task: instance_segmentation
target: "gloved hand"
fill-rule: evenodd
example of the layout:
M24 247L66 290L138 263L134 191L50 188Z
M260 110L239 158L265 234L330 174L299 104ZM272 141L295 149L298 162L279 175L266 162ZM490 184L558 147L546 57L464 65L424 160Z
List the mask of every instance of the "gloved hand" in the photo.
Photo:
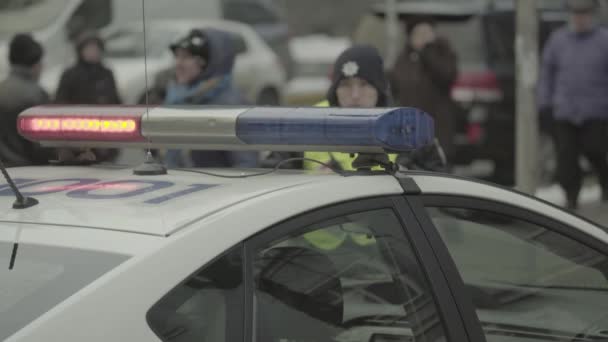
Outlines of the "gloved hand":
M396 162L400 169L411 170L420 170L438 172L449 172L449 166L444 151L436 138L433 144L411 152L409 153L400 153L396 161Z

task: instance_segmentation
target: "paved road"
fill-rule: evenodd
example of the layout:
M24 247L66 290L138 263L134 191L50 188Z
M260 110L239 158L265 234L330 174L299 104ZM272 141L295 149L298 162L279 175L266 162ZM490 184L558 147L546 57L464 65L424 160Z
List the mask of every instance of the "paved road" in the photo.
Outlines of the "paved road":
M608 203L590 203L580 207L579 214L608 228Z

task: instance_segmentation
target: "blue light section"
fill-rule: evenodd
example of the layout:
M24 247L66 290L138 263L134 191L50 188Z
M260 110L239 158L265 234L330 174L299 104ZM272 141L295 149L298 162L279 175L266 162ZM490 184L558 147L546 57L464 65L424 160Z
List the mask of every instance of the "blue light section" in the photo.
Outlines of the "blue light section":
M389 152L409 151L431 144L434 138L434 123L432 118L427 114L415 108L384 108L362 109L334 108L296 108L292 109L280 108L255 108L238 116L236 130L238 138L245 143L253 145L297 145L320 146L375 146L380 147Z

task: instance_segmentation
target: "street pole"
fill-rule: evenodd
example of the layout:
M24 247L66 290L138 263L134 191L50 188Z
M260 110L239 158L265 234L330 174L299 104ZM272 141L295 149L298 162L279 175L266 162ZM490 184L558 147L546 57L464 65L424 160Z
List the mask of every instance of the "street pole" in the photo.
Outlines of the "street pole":
M536 87L538 79L539 59L537 0L517 0L516 17L516 36L515 40L516 62L516 78L517 82L516 99L516 130L515 134L516 186L518 190L531 194L535 193L537 181L539 173L537 160L538 156L538 125L536 101Z
M386 33L386 40L387 44L386 47L385 66L388 68L392 67L397 58L398 48L398 43L397 41L399 33L398 31L399 27L397 9L397 0L385 0L385 7L386 11L385 15Z

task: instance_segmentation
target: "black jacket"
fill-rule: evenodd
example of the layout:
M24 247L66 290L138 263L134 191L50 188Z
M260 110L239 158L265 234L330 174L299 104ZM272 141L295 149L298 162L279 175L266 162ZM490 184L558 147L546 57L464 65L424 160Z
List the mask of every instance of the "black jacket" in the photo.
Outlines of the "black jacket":
M7 166L17 166L41 164L46 164L49 160L54 158L54 154L51 149L42 148L39 144L33 143L19 136L16 124L18 115L23 111L31 107L48 103L49 99L48 94L38 85L37 81L29 69L20 67L13 67L8 78L0 83L0 158L4 161Z
M113 73L112 71L101 64L91 64L81 61L63 72L56 94L55 102L62 104L90 104L94 105L115 104L121 104L122 102L117 89Z
M391 87L396 101L399 106L414 107L429 113L435 120L435 128L437 137L445 149L449 159L452 152L453 128L453 117L457 108L456 104L451 100L451 87L458 75L458 59L456 54L452 49L448 41L441 38L429 44L417 53L410 46L406 47L398 59L390 76Z

